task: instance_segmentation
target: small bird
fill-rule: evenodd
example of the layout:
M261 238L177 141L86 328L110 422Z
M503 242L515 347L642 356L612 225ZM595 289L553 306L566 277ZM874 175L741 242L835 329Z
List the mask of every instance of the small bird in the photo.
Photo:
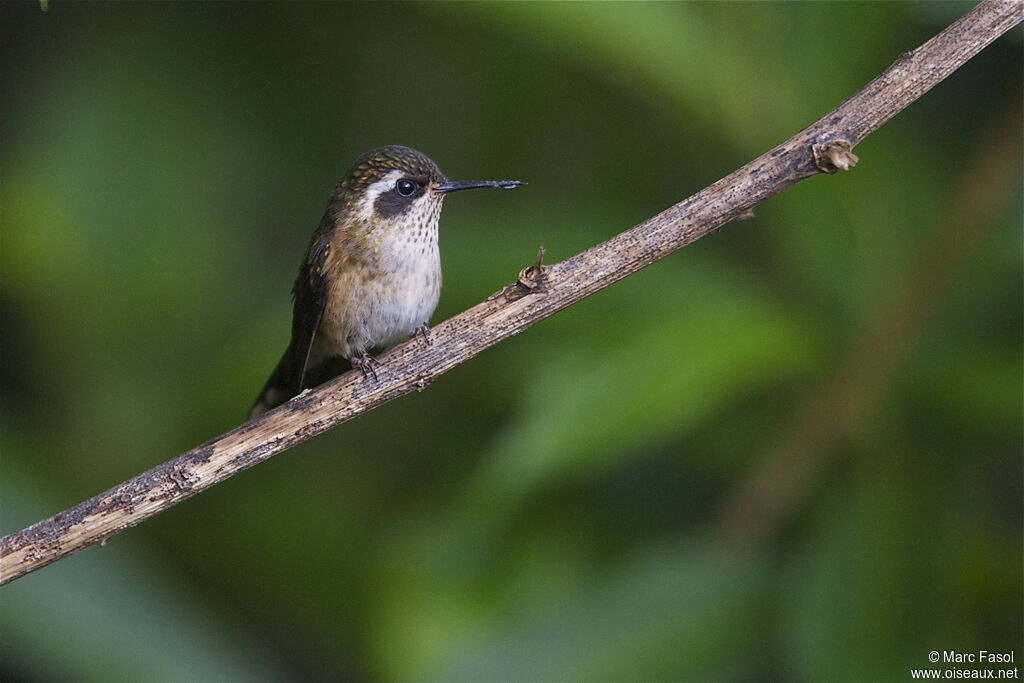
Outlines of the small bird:
M376 376L371 350L404 336L428 335L428 321L437 305L442 281L438 245L438 224L443 199L449 192L482 187L512 188L524 184L519 181L449 181L431 159L414 149L393 144L366 152L334 187L326 211L308 246L292 290L294 300L291 341L250 411L250 419L274 408L308 388L316 386L354 366L366 376Z

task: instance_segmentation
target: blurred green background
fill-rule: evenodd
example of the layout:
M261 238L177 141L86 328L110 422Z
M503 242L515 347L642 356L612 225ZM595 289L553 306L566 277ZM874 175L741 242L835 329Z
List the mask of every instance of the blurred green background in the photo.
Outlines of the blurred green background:
M753 219L733 224L488 351L430 386L260 465L111 540L0 589L0 675L4 680L203 681L906 680L932 649L1022 651L1021 31L1018 27L857 147L862 162L852 172L810 179L762 205ZM240 423L288 340L291 280L333 185L360 153L383 144L407 144L428 153L451 178L521 178L530 184L516 193L468 193L448 200L441 233L445 284L435 324L500 289L546 245L548 262L558 261L647 218L728 173L816 119L970 8L966 3L666 3L82 4L53 1L45 14L31 2L0 5L0 240L2 336L2 533L9 533L92 496Z

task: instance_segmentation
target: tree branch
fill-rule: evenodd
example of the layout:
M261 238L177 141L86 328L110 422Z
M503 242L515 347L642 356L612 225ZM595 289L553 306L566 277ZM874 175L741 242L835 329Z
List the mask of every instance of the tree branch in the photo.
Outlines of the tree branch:
M257 463L404 394L423 389L438 376L512 335L748 213L753 207L808 176L848 169L858 161L851 148L1024 18L1024 5L1018 2L985 0L949 27L912 52L902 54L893 65L848 100L804 130L719 181L643 223L558 264L523 269L516 281L464 312L432 328L430 346L413 340L384 353L377 381L364 381L358 372L350 372L296 398L274 410L88 500L0 540L0 583L7 583L79 550L96 544Z
M756 466L726 494L714 524L714 535L722 541L741 546L759 543L769 538L801 504L831 458L840 456L840 447L855 434L893 381L941 300L955 284L957 271L967 263L999 224L995 219L1017 190L1021 146L1020 125L1021 99L1019 93L982 129L986 132L966 163L946 203L936 211L931 234L914 251L885 291L886 295L871 307L872 313L860 330L850 335L845 354L821 386L812 390L780 437L755 460Z

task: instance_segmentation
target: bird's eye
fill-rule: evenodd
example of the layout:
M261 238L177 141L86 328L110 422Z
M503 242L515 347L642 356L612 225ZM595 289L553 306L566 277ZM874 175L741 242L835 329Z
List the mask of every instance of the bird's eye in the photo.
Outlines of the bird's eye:
M414 181L407 179L401 179L396 182L395 188L398 194L404 197L409 197L413 195L416 190L416 184Z

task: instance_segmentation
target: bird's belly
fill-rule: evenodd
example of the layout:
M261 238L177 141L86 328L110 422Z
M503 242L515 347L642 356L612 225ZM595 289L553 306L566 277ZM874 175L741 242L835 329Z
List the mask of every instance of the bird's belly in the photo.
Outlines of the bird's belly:
M428 322L438 302L441 282L439 258L435 254L430 257L410 260L395 270L374 273L369 271L349 272L335 281L333 296L329 296L318 332L318 339L329 354L353 358L403 337L408 337L419 327Z

